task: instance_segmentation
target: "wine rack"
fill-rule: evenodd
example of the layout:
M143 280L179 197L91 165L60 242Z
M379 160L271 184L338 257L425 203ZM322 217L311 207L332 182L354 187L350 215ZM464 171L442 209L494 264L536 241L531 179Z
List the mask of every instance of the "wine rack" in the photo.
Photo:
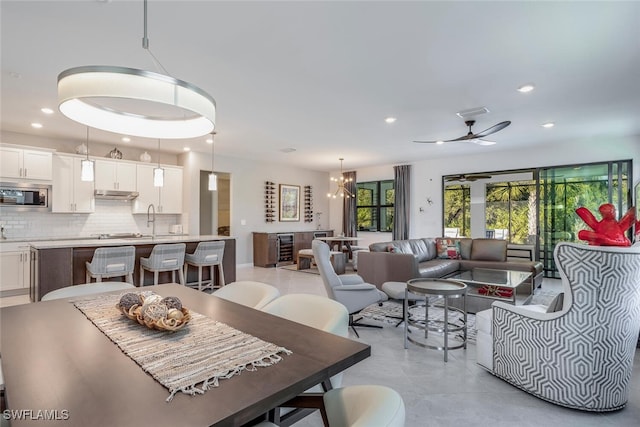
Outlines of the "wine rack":
M265 185L265 222L270 223L275 222L276 214L276 199L277 201L276 192L276 188L275 183L266 180Z
M309 223L313 222L313 201L312 186L306 185L308 186L304 186L304 222Z

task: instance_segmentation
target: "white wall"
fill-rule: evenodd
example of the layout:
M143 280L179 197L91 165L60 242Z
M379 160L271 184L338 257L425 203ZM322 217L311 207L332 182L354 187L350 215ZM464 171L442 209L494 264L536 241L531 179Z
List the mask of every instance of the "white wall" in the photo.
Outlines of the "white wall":
M314 212L322 212L320 226L325 229L329 224L329 202L325 194L329 191L329 174L325 172L310 171L283 164L258 162L216 155L214 167L217 172L229 173L231 181L231 236L236 238L236 254L237 264L253 263L252 232L269 232L308 231L318 228L318 222L304 223L303 207L301 203L301 222L265 222L265 180L280 184L300 185L302 197L305 184L313 187ZM190 234L199 234L199 196L198 192L200 175L200 170L211 170L211 158L208 154L189 152L180 156L179 162L183 167L184 173L183 224Z

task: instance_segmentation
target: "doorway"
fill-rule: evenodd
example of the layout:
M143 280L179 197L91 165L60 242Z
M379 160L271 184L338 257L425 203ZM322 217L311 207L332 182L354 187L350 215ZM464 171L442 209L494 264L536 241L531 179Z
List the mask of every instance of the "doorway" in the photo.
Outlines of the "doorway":
M212 191L208 190L208 177L211 172L200 170L200 184L199 188L200 198L199 223L200 235L217 235L230 236L231 232L230 215L230 174L226 173L216 173L217 177L217 191Z

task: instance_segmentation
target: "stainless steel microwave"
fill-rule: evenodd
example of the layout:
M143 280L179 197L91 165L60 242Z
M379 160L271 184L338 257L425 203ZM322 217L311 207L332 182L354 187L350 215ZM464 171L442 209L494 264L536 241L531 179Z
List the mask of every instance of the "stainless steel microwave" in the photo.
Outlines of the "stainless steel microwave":
M51 211L50 203L51 187L46 185L14 183L0 183L0 207L20 210Z

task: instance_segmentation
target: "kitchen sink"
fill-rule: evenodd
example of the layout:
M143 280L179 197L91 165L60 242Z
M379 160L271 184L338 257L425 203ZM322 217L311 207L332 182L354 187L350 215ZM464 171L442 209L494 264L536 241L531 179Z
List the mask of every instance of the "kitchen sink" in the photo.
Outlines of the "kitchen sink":
M100 239L139 239L152 238L152 236L150 235L146 235L139 233L112 233L108 234L101 234L97 237Z

